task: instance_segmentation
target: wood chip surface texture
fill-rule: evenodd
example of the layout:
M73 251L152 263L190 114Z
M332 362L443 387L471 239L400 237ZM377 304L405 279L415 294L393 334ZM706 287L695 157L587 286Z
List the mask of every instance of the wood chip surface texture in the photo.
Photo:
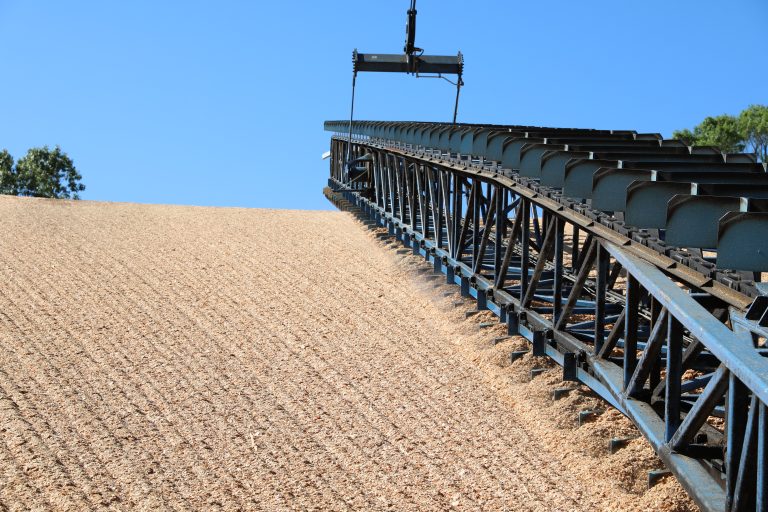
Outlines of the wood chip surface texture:
M564 454L574 450L568 439L538 419L536 409L515 406L526 397L505 392L466 348L459 348L456 320L417 286L413 271L398 263L395 250L384 246L349 213L210 208L59 201L0 196L0 510L564 510L625 510L637 496L609 485L610 475L588 474Z

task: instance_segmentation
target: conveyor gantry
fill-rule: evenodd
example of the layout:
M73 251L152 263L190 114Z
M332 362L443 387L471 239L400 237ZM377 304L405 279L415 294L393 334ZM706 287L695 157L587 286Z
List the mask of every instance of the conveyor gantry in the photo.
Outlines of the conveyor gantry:
M356 121L331 121L324 126L333 132L328 197L340 207L353 206L434 266L482 309L494 311L510 333L526 336L535 355L547 355L563 367L563 378L584 383L632 420L688 492L705 511L768 510L768 301L760 274L768 271L768 182L765 165L746 154L723 154L709 147L688 147L680 141L624 130L596 130L494 125ZM357 165L353 174L344 164L353 158Z

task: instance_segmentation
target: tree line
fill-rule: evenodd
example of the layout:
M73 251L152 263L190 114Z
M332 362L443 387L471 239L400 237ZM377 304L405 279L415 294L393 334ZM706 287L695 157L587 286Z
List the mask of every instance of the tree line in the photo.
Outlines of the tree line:
M0 150L0 194L54 198L79 199L79 193L86 189L81 182L82 177L75 167L71 158L57 145L52 149L46 146L29 149L26 155L14 163L14 159L6 149Z
M713 146L726 153L737 153L746 151L751 153L755 153L762 162L768 162L768 105L751 105L736 116L726 114L706 118L692 130L684 129L673 132L673 138L680 139L690 146Z

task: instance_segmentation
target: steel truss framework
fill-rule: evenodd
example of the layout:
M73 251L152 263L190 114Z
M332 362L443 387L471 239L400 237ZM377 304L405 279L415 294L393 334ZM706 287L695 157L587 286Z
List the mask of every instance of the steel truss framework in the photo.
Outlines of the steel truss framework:
M451 125L424 122L328 121L325 129L355 136L394 141L406 147L427 148L431 155L492 169L502 174L531 182L539 192L638 243L645 245L702 275L750 297L759 296L761 286L768 292L768 284L760 285L760 272L768 272L768 177L766 163L755 163L755 154L723 154L713 147L689 147L679 140L664 139L659 134L628 131L469 124Z
M478 309L492 310L513 334L521 334L530 341L532 354L548 356L562 366L564 380L583 382L632 421L700 507L712 511L768 510L768 363L765 342L768 330L757 321L768 306L762 298L755 301L708 279L539 192L524 180L481 167L439 158L429 151L379 139L353 139L351 153L357 167L345 165L349 141L337 136L331 140L329 199L353 205L445 275L448 283L459 284L462 296L475 298Z

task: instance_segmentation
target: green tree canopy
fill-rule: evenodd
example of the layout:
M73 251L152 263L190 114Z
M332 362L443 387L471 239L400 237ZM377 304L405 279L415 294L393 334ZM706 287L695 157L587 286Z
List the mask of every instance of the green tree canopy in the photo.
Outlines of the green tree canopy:
M764 162L768 161L768 106L762 105L751 105L737 116L733 116L725 114L714 117L707 117L692 130L688 129L674 131L672 136L691 146L713 146L726 153L734 153L746 150L756 153L759 159Z
M687 129L677 130L673 132L672 137L679 140L683 142L688 146L692 146L696 145L696 136L691 130L686 128Z
M763 162L768 162L768 106L762 105L751 105L740 114L738 119L744 141L749 149L757 154Z
M47 145L42 147L30 149L25 156L18 160L14 168L12 156L5 149L0 155L0 193L38 197L79 199L79 193L86 188L80 181L82 177L67 154L58 146L51 150Z
M697 145L717 147L720 151L727 153L735 153L743 151L745 146L739 127L738 118L724 114L719 116L706 118L693 130Z
M18 193L16 187L16 179L15 175L14 162L13 158L7 150L3 149L0 153L0 194L10 194L15 195Z
M716 147L726 153L733 153L742 152L745 147L737 118L726 114L718 116L705 118L703 122L696 127L694 133L701 145L707 145Z

